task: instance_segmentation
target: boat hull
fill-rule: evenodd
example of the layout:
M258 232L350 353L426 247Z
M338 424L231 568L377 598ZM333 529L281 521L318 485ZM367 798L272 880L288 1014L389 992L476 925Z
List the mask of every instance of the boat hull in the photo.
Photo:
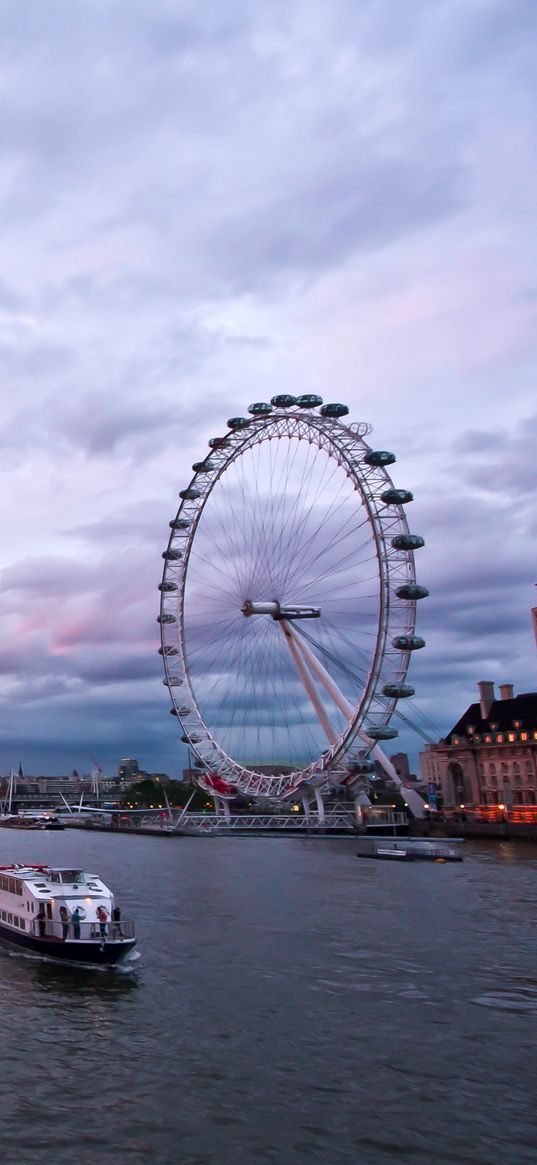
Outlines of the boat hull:
M62 941L52 938L41 939L27 933L15 931L0 924L0 940L37 955L65 963L104 966L116 965L124 961L136 945L136 939L126 939L121 941L105 942L104 947L97 941L71 940Z

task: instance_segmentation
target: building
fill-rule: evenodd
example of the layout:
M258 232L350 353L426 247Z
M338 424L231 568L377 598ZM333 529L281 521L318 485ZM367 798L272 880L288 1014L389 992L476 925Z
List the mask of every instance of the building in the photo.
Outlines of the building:
M128 783L133 782L141 777L137 758L122 758L118 767L118 776L120 781Z
M497 700L493 681L481 681L478 685L481 700L470 705L448 734L446 739L427 747L419 757L423 781L439 790L446 808L491 807L504 810L537 806L537 691L514 696L512 684L502 684L499 689L500 695Z
M390 760L394 767L399 777L405 782L409 781L411 777L408 755L403 752L399 752L390 756Z

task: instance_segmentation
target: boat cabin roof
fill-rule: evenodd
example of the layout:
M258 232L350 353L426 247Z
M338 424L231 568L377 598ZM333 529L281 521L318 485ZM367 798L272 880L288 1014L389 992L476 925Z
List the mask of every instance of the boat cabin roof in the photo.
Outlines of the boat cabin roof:
M18 879L26 884L31 890L50 892L51 887L57 888L56 894L61 886L75 891L82 887L102 893L106 892L106 888L99 875L85 872L79 868L65 867L53 867L37 865L19 866L18 865L0 867L0 888L9 888L2 885L2 877L9 880Z

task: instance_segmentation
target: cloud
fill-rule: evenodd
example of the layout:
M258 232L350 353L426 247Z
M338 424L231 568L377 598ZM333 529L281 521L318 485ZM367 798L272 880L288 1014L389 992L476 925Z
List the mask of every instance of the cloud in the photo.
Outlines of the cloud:
M0 131L0 202L4 227L0 315L2 536L0 540L0 763L9 768L24 751L34 766L85 767L95 751L112 769L121 755L134 752L147 767L177 769L184 757L161 678L156 617L162 557L179 497L211 436L226 431L226 419L279 391L312 392L348 403L352 419L374 423L373 444L397 452L394 481L416 493L407 518L428 544L417 558L418 577L432 590L417 612L428 646L412 660L417 703L444 731L470 700L483 673L531 688L535 661L528 610L534 602L535 276L534 34L537 18L532 0L392 3L386 0L266 6L233 0L224 6L172 5L163 0L84 6L53 2L0 11L4 114ZM403 726L400 738L415 756L413 738ZM333 552L323 544L326 568L334 568Z

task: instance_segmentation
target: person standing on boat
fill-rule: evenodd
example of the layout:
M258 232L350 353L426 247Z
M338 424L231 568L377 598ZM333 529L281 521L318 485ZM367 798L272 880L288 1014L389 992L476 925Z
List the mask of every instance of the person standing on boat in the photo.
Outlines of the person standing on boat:
M75 940L79 940L81 936L81 917L80 912L78 907L76 907L72 914L71 919L73 926L73 934Z
M97 908L96 913L99 924L99 928L101 937L101 943L104 948L104 943L107 936L107 926L108 914L105 908L101 904Z
M59 910L60 917L62 925L62 941L66 941L68 937L69 931L69 914L67 909L65 906L61 906Z
M112 930L112 937L118 937L116 936L122 937L121 920L121 909L118 905L113 907L112 916L113 923Z
M36 919L38 926L39 937L43 940L46 936L46 915L43 902L41 902L38 910L36 915Z

